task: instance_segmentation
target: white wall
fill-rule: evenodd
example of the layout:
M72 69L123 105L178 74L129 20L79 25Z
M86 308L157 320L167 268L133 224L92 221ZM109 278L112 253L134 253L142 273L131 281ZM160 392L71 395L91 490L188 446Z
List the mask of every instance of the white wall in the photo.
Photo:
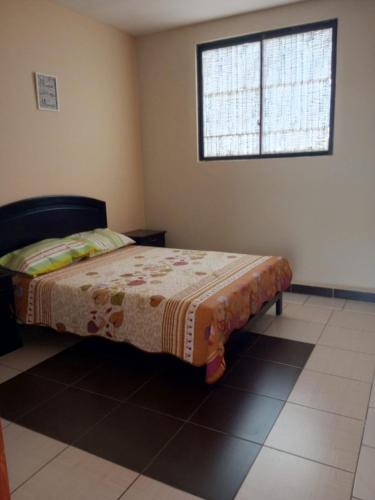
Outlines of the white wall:
M138 40L142 110L141 114L147 226L168 229L168 244L176 247L199 248L266 254L281 254L289 258L295 273L294 282L375 290L375 0L315 0L307 2L229 18L143 37ZM339 22L336 105L335 148L334 155L318 157L207 162L197 162L197 132L195 54L196 44L215 39L338 17Z
M75 194L95 197L107 201L109 226L120 231L133 229L144 224L144 209L140 138L138 85L136 55L134 38L112 27L83 16L46 0L0 0L0 205L28 197L55 194ZM34 82L34 71L57 75L61 108L59 112L41 111L37 110Z

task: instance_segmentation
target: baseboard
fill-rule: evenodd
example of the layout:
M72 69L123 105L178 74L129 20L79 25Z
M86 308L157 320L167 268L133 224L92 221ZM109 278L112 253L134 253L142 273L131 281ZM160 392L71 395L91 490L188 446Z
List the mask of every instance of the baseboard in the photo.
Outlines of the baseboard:
M288 290L289 292L296 293L312 295L327 297L340 298L345 299L362 301L369 302L375 302L375 293L361 291L342 289L331 288L315 286L296 284L291 284Z

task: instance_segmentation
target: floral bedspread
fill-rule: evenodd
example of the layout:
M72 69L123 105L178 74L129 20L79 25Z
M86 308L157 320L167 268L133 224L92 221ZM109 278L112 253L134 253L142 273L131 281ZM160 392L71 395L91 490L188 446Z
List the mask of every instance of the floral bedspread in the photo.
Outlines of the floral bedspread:
M218 252L131 246L111 253L86 260L49 274L32 279L20 277L15 278L17 316L23 323L48 325L59 331L68 331L83 336L98 335L117 341L126 341L146 351L170 353L196 366L207 365L206 381L210 383L217 381L225 370L224 345L231 332L245 325L251 315L256 313L266 301L289 286L292 274L288 262L280 257L270 257Z

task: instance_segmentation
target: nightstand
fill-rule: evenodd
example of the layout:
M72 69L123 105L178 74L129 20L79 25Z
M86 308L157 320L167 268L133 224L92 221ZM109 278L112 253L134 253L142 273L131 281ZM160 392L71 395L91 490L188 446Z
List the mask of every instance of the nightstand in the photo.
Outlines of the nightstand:
M165 246L165 237L166 231L162 230L152 230L140 229L124 233L124 234L135 241L137 245L163 247Z
M12 272L0 268L0 355L2 355L12 351L22 346L22 341L18 331L14 310L13 284L12 283Z

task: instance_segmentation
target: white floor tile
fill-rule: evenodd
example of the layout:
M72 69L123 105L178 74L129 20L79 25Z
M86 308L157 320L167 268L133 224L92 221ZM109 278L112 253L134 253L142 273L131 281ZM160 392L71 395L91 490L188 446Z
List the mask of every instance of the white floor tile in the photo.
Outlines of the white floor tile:
M61 350L50 346L38 346L30 343L25 345L17 350L7 354L2 357L0 361L3 365L22 371L26 370L47 359L57 353Z
M1 365L1 356L0 358L0 384L14 377L20 373L20 371L13 368L8 367L4 365Z
M285 302L290 303L301 304L305 303L309 296L305 294L301 294L288 292L284 292L283 294L283 298Z
M361 419L365 419L368 405L371 387L370 383L349 379L307 370L303 370L288 400L288 401L310 407L316 409L336 413L343 416Z
M10 425L12 423L7 420L3 418L0 419L1 421L1 425L2 429L4 429Z
M363 353L371 354L375 354L375 334L370 332L327 325L324 329L323 333L317 344L340 348L346 350L350 350Z
M369 406L371 407L375 407L375 383L373 383L373 384L370 400Z
M200 498L183 491L145 476L140 476L124 495L119 500L191 500Z
M286 309L284 313L284 317L316 323L326 324L332 314L332 310L327 308L315 306L308 305L288 304Z
M343 299L328 297L314 296L310 296L307 300L305 304L308 305L314 306L325 307L332 309L337 309L341 310L344 306L346 301Z
M305 367L307 369L329 374L367 382L372 382L375 370L375 355L360 353L317 344L315 347Z
M255 321L251 323L248 327L246 325L243 330L247 330L256 333L263 334L267 328L271 325L275 318L274 316L269 314L265 314Z
M314 323L280 316L275 318L275 319L270 326L263 334L283 338L294 340L310 343L317 343L318 340L323 330L324 325L318 323Z
M375 448L373 448L362 446L357 470L353 492L354 496L362 500L374 500L375 498Z
M357 312L346 310L339 311L334 310L330 319L329 319L328 325L357 330L361 330L370 332L375 333L375 315L367 313Z
M56 334L51 332L47 335L34 337L30 342L28 342L22 347L1 357L0 362L1 365L16 369L22 371L29 369L37 364L62 351L79 341L80 337L76 336Z
M137 477L137 473L105 460L75 448L68 448L17 490L12 496L12 500L112 500L116 500Z
M236 497L236 500L300 500L304 499L319 500L349 500L351 493L353 474L339 470L291 455L264 447L263 447Z
M346 310L359 312L370 313L375 314L375 303L358 301L351 300L347 300L343 310Z
M375 449L375 408L369 408L365 426L365 430L363 438L363 444L369 446L374 447Z
M272 305L274 306L271 306L268 310L266 314L268 316L270 316L274 318L276 315L276 305ZM284 310L288 305L289 304L284 304Z
M66 447L66 444L52 439L48 437L15 424L12 424L4 429L4 436L5 450L9 475L10 489L13 490L26 480L46 463L54 457Z
M375 337L374 333L357 330L353 330L348 328L344 328L337 326L331 326L327 325L324 330L322 335L319 340L318 344L326 345L332 347L337 347L340 349L345 349L352 351L361 352L367 354L375 354Z
M363 421L357 420L320 411L289 403L286 403L265 443L268 446L325 464L340 468L350 472L354 472L361 441L363 425Z

